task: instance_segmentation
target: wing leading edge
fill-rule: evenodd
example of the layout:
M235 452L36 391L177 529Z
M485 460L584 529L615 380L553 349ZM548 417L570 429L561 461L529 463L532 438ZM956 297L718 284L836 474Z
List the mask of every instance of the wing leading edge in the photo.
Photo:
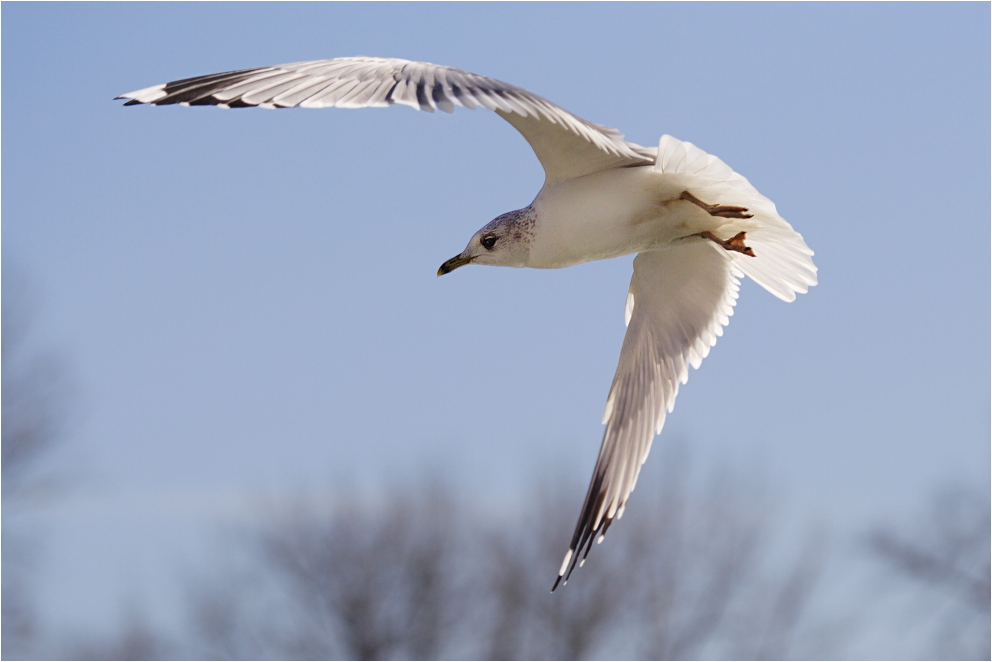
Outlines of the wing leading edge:
M117 99L129 99L125 105L212 105L229 108L254 107L273 108L382 107L398 104L429 112L439 109L451 113L456 105L471 109L480 106L493 110L517 129L533 148L546 173L546 183L554 183L611 168L654 163L653 150L625 141L619 131L584 120L545 99L522 88L452 67L395 59L355 57L294 63L187 78L123 94Z

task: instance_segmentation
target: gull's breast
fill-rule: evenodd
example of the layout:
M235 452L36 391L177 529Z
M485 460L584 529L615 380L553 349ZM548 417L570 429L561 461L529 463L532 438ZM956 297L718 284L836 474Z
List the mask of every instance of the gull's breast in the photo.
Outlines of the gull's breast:
M594 260L611 258L657 248L687 234L683 225L688 206L676 203L681 192L650 166L612 169L544 187L533 204L537 218L527 266L538 268L560 268Z

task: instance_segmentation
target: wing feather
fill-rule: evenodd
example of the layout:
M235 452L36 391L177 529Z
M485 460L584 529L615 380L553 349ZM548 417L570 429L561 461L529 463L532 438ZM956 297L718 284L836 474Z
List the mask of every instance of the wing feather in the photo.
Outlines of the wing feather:
M522 88L455 68L397 59L357 57L295 63L194 77L126 93L117 98L129 100L125 105L152 104L215 105L236 108L255 106L270 108L379 107L400 104L429 112L440 110L450 113L457 106L473 109L480 105L496 112L516 128L530 144L545 170L547 183L554 183L606 169L653 163L655 150L627 142L617 130L589 122Z
M667 414L672 411L679 386L687 381L689 366L698 368L732 316L741 276L747 275L771 293L789 302L817 282L815 266L803 238L778 214L775 205L724 162L693 145L666 135L659 141L654 168L665 175L672 190L686 190L708 203L746 206L754 216L734 221L734 232L746 230L746 241L756 256L726 251L704 238L680 242L663 249L639 254L634 261L634 271L624 313L628 326L614 380L607 399L603 421L606 426L601 449L573 537L555 588L584 560L593 538L601 539L612 522L622 514L656 434L660 433Z
M667 413L672 410L679 386L687 380L689 365L698 366L714 344L733 311L739 284L727 253L708 240L700 239L637 255L627 303L629 322L616 373L609 393L604 420L606 427L600 452L564 564L552 590L568 578L576 566L585 560L593 539L601 540L613 520L621 516L651 447L654 436L661 431Z

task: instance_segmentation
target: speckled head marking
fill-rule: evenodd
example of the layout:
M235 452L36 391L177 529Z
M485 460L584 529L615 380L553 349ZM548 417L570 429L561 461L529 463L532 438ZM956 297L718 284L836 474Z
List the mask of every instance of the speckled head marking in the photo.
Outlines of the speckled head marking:
M537 217L532 205L528 207L502 214L475 233L463 252L442 264L438 271L438 276L443 275L459 267L473 262L487 265L521 267L526 266L531 242L534 236Z
M478 234L484 237L488 234L503 235L510 241L528 243L533 238L536 221L536 213L531 205L525 208L505 213L496 218L481 229Z

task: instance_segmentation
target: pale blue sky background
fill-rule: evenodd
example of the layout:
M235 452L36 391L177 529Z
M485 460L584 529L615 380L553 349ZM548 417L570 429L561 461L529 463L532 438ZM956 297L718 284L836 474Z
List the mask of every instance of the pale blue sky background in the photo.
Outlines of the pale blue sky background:
M115 95L177 78L270 64L359 54L400 57L453 65L525 87L590 120L619 128L633 141L652 146L664 132L697 144L751 179L815 249L821 284L789 305L747 282L728 331L682 391L661 439L688 439L700 465L728 462L761 473L801 511L853 530L877 519L904 516L940 484L989 482L990 61L988 4L641 4L635 5L3 4L3 259L29 276L39 297L36 341L68 356L79 386L75 414L60 455L81 480L72 497L42 510L47 547L43 580L53 618L75 626L107 624L124 595L155 595L217 519L243 515L258 494L412 478L427 469L455 481L462 498L519 508L516 496L536 475L575 475L577 510L601 440L600 415L621 343L630 257L552 272L471 267L437 280L435 269L491 217L528 204L542 185L542 171L523 138L488 111L428 115L410 110L222 111L211 108L122 108Z

